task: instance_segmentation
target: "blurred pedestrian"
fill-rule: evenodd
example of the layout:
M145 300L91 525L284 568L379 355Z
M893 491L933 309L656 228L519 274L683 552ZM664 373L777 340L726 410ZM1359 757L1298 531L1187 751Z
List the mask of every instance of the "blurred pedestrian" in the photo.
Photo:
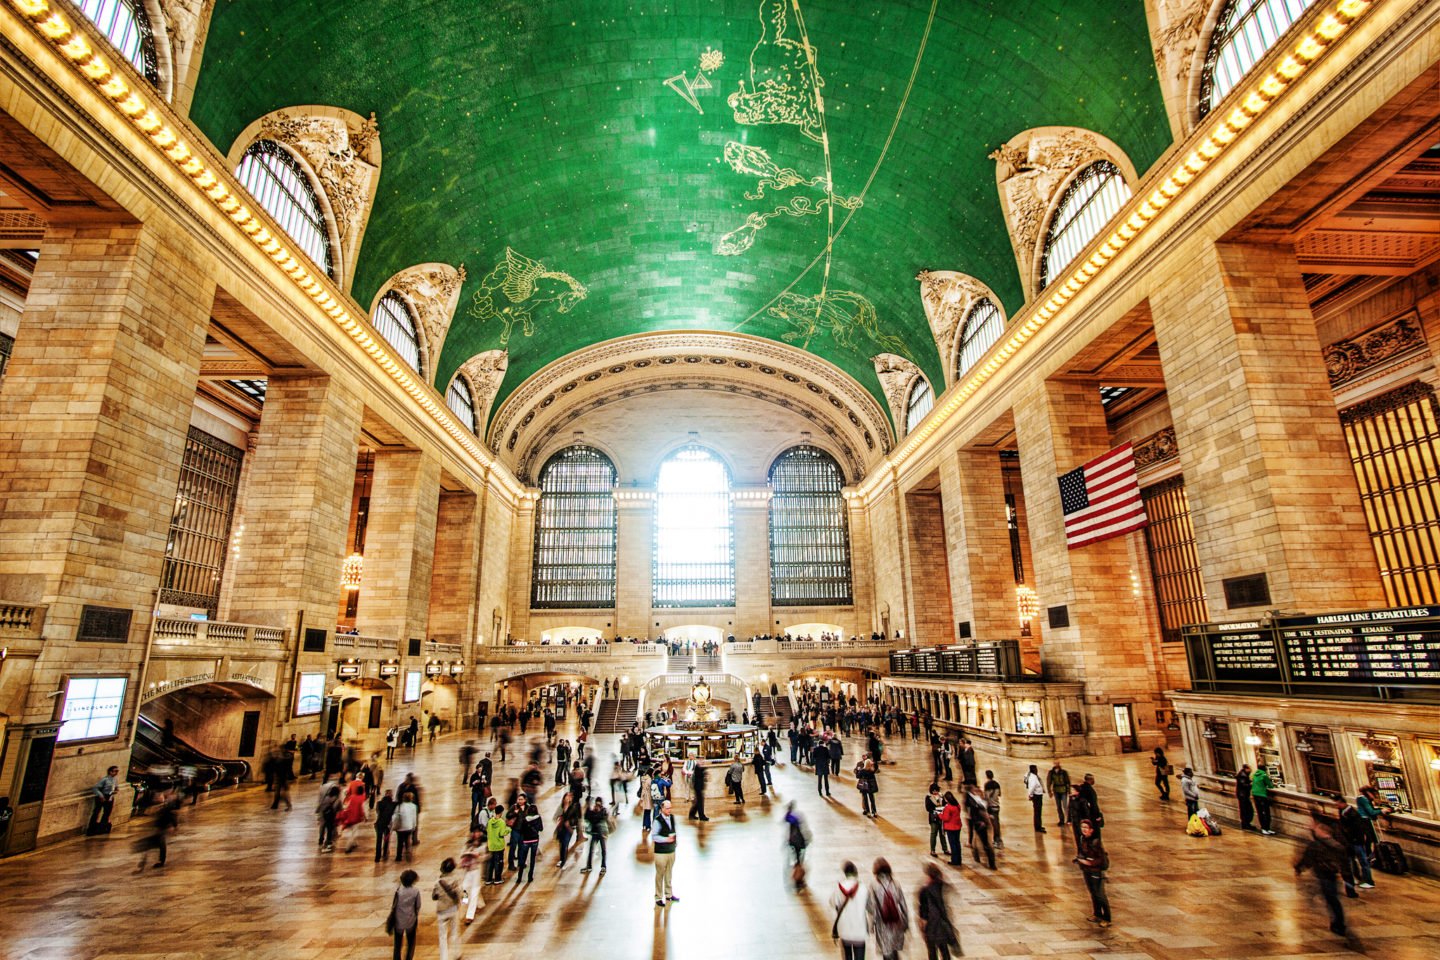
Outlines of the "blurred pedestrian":
M923 867L927 880L917 896L917 916L921 933L926 946L928 960L951 960L951 948L955 950L957 955L963 956L963 952L947 906L945 897L948 886L943 877L940 867L933 863L926 863Z
M883 960L897 960L904 946L909 924L909 911L902 890L894 878L890 864L885 858L876 858L872 870L875 881L870 889L867 906L867 918L876 938L877 949Z
M419 890L414 887L419 875L409 868L400 875L400 884L393 895L391 908L385 924L386 932L393 936L393 960L402 960L401 944L409 942L403 960L414 960L415 942L421 903Z

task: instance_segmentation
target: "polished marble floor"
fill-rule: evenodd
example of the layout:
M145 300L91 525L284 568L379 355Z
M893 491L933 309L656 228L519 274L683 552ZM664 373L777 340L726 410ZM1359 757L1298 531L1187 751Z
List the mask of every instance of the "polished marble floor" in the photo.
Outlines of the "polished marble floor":
M1102 930L1086 922L1089 903L1064 829L1034 834L1019 785L1024 764L981 755L981 768L993 767L1006 791L1004 847L996 873L967 866L952 875L951 904L967 956L1180 960L1370 956L1396 960L1440 959L1440 884L1424 878L1377 876L1377 888L1345 902L1353 934L1348 942L1329 934L1312 881L1297 881L1290 867L1300 848L1288 840L1231 832L1201 841L1183 835L1183 804L1157 802L1144 756L1068 759L1071 775L1094 771L1106 818L1114 926ZM817 798L812 777L787 765L775 771L778 800L750 799L742 810L711 796L709 824L684 824L673 879L681 901L661 911L652 903L653 862L634 816L622 812L607 875L555 869L555 846L548 836L533 885L484 887L487 903L464 936L467 957L720 958L837 957L825 904L842 860L886 856L912 898L929 852L922 803L929 753L897 738L886 751L897 763L882 770L878 821L865 819L850 775L838 782L830 802ZM0 863L0 957L5 960L380 959L391 955L383 927L399 867L373 863L373 848L323 854L315 851L314 785L300 782L293 812L270 812L267 795L254 787L187 807L166 868L136 874L132 827L105 838L71 841ZM425 901L417 958L439 955L428 894L443 856L459 856L469 797L459 783L458 736L397 755L386 776L393 782L412 769L428 790L416 867ZM781 817L787 800L796 800L813 830L811 892L796 894L787 888ZM615 738L598 737L600 768L607 776ZM546 783L540 805L549 818L556 789ZM522 763L512 756L496 778L518 775ZM912 935L904 955L923 958L924 945Z

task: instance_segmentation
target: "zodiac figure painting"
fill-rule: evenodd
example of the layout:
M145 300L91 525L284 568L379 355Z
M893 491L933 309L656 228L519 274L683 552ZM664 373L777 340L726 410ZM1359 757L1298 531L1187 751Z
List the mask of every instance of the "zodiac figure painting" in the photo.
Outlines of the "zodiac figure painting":
M791 325L794 329L781 336L787 342L802 341L802 347L807 347L813 337L823 329L828 331L838 346L858 350L857 334L888 351L909 355L901 338L880 333L875 308L867 298L853 291L832 290L819 296L809 296L788 292L780 295L767 311L770 315Z
M543 262L526 257L507 246L504 257L481 281L480 287L473 295L469 315L483 322L497 317L503 324L499 341L503 345L509 342L515 323L520 322L524 337L534 335L534 314L543 304L554 303L558 313L566 313L589 295L587 288L573 277L563 272L549 270Z
M742 78L739 89L726 100L733 110L738 123L750 125L771 124L788 124L798 126L804 135L817 142L821 142L823 130L819 89L825 84L814 69L815 51L803 36L798 40L786 35L791 31L788 12L789 0L763 0L760 7L761 35L750 55L748 83Z

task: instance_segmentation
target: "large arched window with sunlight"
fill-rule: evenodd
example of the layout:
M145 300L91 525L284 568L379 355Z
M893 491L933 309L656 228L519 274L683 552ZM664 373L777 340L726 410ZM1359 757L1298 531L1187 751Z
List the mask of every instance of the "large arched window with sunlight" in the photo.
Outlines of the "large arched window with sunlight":
M732 514L729 470L717 456L696 444L675 451L661 464L657 484L653 578L653 603L658 607L733 606L735 601L735 576Z
M1315 0L1229 0L1220 12L1208 46L1206 58L1202 67L1198 113L1203 118L1226 97L1255 65L1304 14Z
M957 379L977 363L998 340L1003 330L1004 322L998 307L989 297L983 297L974 304L967 315L962 328L956 359L955 375Z
M462 376L456 375L452 380L446 394L446 401L449 408L472 433L477 433L476 413L472 394L469 385Z
M784 452L772 465L769 478L771 493L769 521L772 601L775 605L849 605L853 600L846 506L842 493L843 477L838 464L829 454L812 446L800 446Z
M403 361L423 377L420 343L414 318L408 305L402 297L393 290L385 293L376 304L371 319L372 325L395 351Z
M906 405L905 430L907 434L917 426L933 408L934 396L928 381L922 376L917 376L909 391Z
M575 608L614 607L616 595L616 512L613 492L617 477L614 465L604 454L588 446L578 445L559 451L548 460L540 472L539 484L541 492L536 512L532 599L533 608Z
M142 0L77 0L78 8L105 36L109 42L153 84L160 84L153 34Z
M1042 289L1056 278L1100 232L1131 197L1132 192L1119 168L1108 160L1098 160L1083 168L1065 190L1053 216L1044 241L1039 285Z
M237 179L311 260L333 278L334 270L328 231L316 192L302 166L287 150L274 141L262 139L248 147L236 171Z

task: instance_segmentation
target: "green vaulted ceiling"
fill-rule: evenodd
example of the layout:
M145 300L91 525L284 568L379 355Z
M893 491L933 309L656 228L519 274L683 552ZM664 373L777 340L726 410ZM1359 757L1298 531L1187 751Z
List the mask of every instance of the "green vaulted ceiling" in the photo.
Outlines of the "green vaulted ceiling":
M383 148L382 178L352 288L363 305L393 273L419 262L464 263L468 276L435 380L442 388L460 364L479 351L505 347L511 359L501 398L545 364L589 343L632 333L682 329L737 330L800 345L838 365L880 396L870 357L887 351L912 357L938 387L945 382L914 279L920 268L962 270L988 283L1014 312L1022 297L988 154L1016 133L1041 125L1079 126L1113 138L1142 172L1171 142L1141 0L698 0L513 2L509 0L222 0L215 8L193 108L193 119L222 151L255 119L278 108L321 103L377 116Z

